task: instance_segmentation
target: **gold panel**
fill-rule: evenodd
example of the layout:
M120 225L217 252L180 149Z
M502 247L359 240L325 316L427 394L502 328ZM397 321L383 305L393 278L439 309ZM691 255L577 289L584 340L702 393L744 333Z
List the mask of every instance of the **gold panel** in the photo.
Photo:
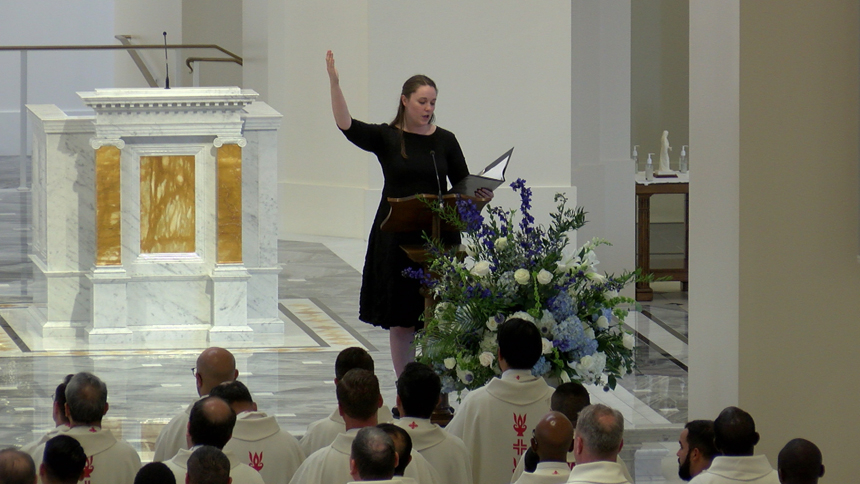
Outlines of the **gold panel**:
M195 158L192 154L182 156L141 156L140 161L140 245L141 253L195 253L196 220L195 207Z
M120 148L107 145L96 149L95 177L96 211L96 266L121 265L121 214L120 171Z
M225 144L218 148L217 159L217 263L242 263L242 165L242 148L235 144Z

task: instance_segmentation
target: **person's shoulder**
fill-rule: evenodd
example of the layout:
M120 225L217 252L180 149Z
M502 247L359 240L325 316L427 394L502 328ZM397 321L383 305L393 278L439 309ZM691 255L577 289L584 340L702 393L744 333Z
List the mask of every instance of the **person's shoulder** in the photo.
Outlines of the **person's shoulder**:
M441 127L437 125L434 134L441 139L445 139L456 140L456 136L453 132Z

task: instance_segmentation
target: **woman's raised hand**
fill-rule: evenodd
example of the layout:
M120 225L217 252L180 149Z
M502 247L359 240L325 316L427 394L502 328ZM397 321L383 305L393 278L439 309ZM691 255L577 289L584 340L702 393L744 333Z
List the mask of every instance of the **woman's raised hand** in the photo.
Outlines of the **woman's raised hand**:
M339 83L339 76L337 70L335 66L334 56L332 51L328 49L326 56L326 62L327 70L331 83Z

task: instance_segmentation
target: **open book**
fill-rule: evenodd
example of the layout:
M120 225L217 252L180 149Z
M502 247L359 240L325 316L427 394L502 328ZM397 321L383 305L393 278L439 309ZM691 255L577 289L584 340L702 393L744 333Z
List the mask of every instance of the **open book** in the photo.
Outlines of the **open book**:
M455 186L450 189L448 193L456 193L465 195L474 196L476 191L482 188L494 190L505 181L504 175L514 147L513 147L494 161L476 175L469 175L458 182Z

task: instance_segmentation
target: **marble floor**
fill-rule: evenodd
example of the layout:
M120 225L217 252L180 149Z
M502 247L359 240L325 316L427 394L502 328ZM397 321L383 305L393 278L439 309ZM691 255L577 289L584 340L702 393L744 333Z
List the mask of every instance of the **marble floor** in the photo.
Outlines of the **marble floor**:
M53 426L50 414L53 390L65 374L91 370L108 383L110 410L104 422L138 449L144 461L151 458L153 444L161 426L197 396L191 370L203 345L147 345L143 347L93 347L81 339L44 339L28 329L25 314L35 292L40 290L33 281L33 268L27 257L29 238L27 209L29 193L0 182L0 448L20 445L34 439ZM282 427L299 436L309 423L328 414L334 406L333 366L336 355L344 346L365 346L375 358L384 398L389 405L394 401L394 375L389 354L387 332L357 321L357 306L364 242L360 240L317 237L293 234L279 242L279 261L283 268L279 280L280 312L286 328L283 337L261 339L231 348L237 359L241 378L253 392L261 410L276 416ZM624 377L614 392L592 387L593 401L600 401L619 409L625 416L626 432L624 458L642 482L662 482L651 468L671 460L677 446L677 437L687 417L687 299L676 283L656 283L654 300L629 316L626 323L637 335L635 374ZM0 180L8 175L0 171Z

